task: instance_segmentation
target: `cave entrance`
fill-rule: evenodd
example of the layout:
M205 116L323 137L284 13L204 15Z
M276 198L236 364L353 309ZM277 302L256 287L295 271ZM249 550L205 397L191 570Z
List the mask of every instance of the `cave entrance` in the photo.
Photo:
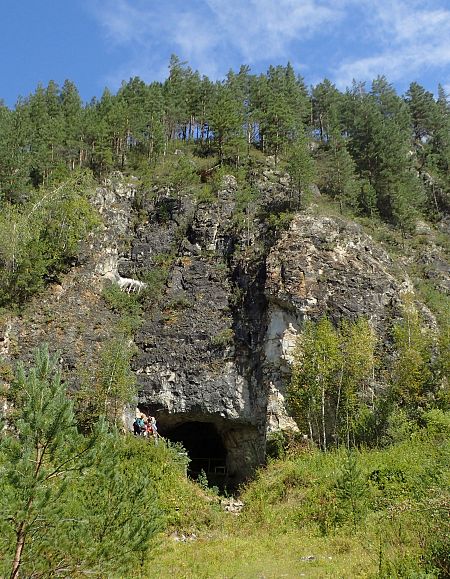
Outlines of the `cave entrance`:
M163 436L173 442L178 442L182 443L188 454L191 462L188 467L188 474L192 478L196 480L202 471L206 474L209 484L223 488L227 479L227 452L220 435L215 425L211 423L194 421L190 422L186 422L164 430Z

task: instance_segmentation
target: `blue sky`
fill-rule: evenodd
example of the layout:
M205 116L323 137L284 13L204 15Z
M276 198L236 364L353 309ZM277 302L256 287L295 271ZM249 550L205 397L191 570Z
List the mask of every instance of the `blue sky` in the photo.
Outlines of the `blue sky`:
M25 96L34 91L39 81L46 85L50 79L62 84L67 77L76 83L84 100L100 95L105 85L115 91L123 80L137 75L147 82L165 79L170 56L173 52L203 74L215 79L221 79L231 67L237 71L241 64L248 64L254 73L264 72L269 64L285 64L289 60L310 86L327 77L343 90L353 79L369 81L383 73L403 94L412 80L435 92L440 81L450 93L450 0L70 0L2 0L2 13L0 97L11 107L19 95Z

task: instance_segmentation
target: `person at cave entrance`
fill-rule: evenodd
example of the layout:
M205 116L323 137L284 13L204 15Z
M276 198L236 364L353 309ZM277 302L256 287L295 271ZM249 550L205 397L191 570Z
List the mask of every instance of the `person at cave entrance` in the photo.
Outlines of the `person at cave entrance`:
M133 431L135 436L141 435L140 434L140 428L138 422L138 418L136 417L133 423Z
M149 419L149 424L151 425L152 433L153 438L156 445L158 444L158 433L157 429L156 418L152 416L150 416Z
M149 438L154 434L152 423L152 417L149 417L147 421L146 420L146 425L145 436Z
M137 416L139 417L136 417L134 422L133 425L134 435L140 435L144 432L145 428L145 424L143 419L142 416Z

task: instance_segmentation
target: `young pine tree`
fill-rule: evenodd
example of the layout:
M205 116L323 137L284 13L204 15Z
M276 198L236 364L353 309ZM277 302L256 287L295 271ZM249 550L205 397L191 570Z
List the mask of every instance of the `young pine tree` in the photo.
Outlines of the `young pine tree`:
M364 499L367 494L367 483L358 464L356 451L352 450L348 450L343 464L335 485L335 490L338 501L338 511L339 517L343 520L350 518L353 527L356 528L357 524L361 519L365 507L365 503Z
M133 567L140 562L151 545L151 540L162 521L152 478L148 475L149 462L167 459L164 446L159 448L132 437L121 437L114 428L108 433L101 422L93 430L93 434L87 438L78 432L71 403L67 396L57 368L55 356L50 356L46 348L36 351L35 366L27 374L21 365L8 394L11 405L6 424L0 435L0 576L15 579L19 577L82 576L131 576Z
M49 533L61 528L69 481L94 461L99 436L95 435L85 439L78 434L73 413L72 404L66 396L65 389L56 366L56 357L50 355L45 347L35 353L35 366L27 374L23 366L19 366L16 378L8 393L14 408L8 416L7 424L0 436L0 560L4 561L0 568L2 577L8 572L11 579L18 578L22 570L30 577L39 561Z

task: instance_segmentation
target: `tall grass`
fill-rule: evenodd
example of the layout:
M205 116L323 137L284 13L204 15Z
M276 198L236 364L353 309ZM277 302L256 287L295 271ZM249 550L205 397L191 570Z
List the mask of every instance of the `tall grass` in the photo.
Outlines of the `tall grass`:
M180 542L167 536L148 568L157 576L188 577L263 577L270 578L304 576L313 577L364 577L377 578L400 577L449 577L450 529L450 416L434 410L425 420L429 426L413 433L410 439L380 450L338 450L326 453L311 448L271 462L256 475L240 492L245 507L240 515L218 513L192 537Z

